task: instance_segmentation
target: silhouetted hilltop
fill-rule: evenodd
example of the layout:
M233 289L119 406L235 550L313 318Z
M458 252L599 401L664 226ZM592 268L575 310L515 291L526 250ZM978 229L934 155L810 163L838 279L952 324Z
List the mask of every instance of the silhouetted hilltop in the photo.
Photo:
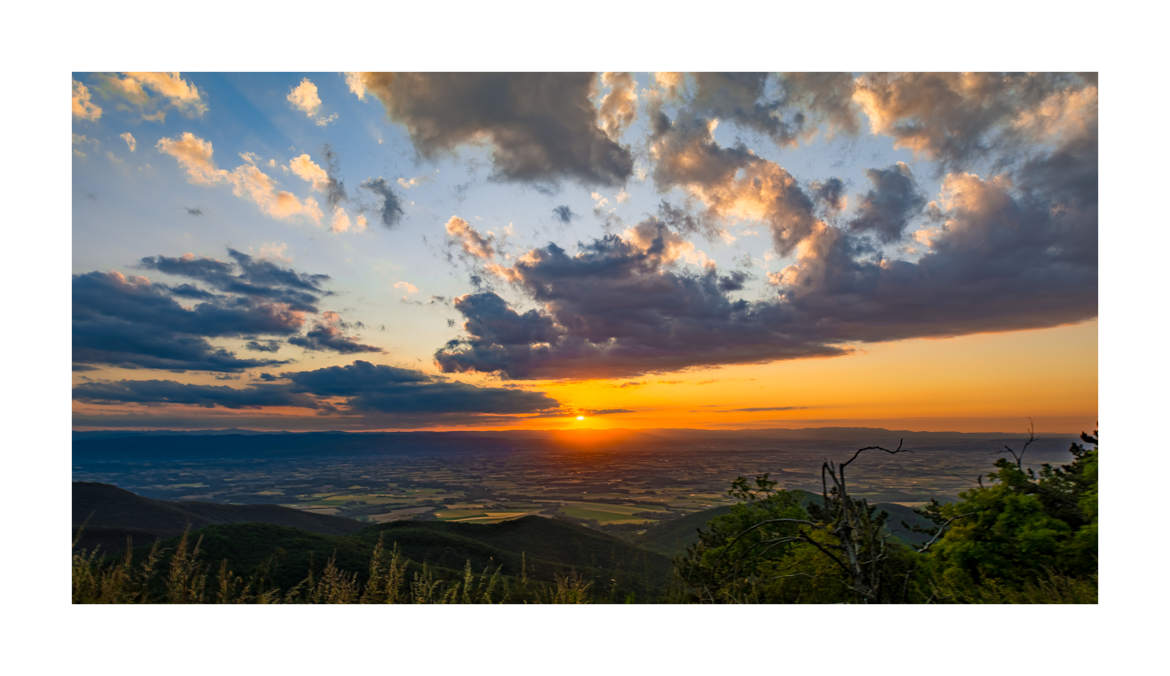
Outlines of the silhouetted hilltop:
M350 519L307 512L275 505L237 505L150 499L108 484L83 482L74 482L72 492L72 519L75 532L84 523L79 545L87 548L99 545L107 552L118 551L124 548L128 534L135 544L148 544L161 537L177 536L186 529L197 530L211 525L247 523L262 523L293 528L324 535L338 535L356 532L364 527L363 523Z

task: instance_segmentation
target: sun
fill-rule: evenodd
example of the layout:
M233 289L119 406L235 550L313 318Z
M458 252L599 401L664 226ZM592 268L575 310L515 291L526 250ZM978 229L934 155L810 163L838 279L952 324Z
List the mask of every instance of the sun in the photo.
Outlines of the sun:
M585 416L583 415L577 415L576 418L577 421L583 421L585 420Z

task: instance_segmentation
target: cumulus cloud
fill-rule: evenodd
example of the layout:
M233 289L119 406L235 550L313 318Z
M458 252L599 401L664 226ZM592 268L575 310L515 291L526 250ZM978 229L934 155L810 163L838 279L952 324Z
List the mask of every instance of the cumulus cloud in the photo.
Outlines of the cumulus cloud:
M631 174L633 161L629 149L612 140L600 125L597 110L590 102L596 75L584 73L360 73L349 87L355 92L370 92L382 103L390 119L405 126L417 151L428 159L466 144L485 143L491 146L494 177L499 180L545 183L568 178L588 184L621 185Z
M719 146L713 138L714 122L686 117L672 122L660 113L650 148L651 155L655 160L654 179L659 188L665 190L678 185L707 206L707 218L725 221L745 220L767 223L771 229L776 250L783 255L788 253L815 227L814 203L794 177L779 165L760 158L742 145L730 148Z
M100 119L102 112L102 108L93 102L91 93L86 85L76 80L72 80L72 116L79 119L93 121Z
M231 171L219 168L213 159L213 147L211 143L189 132L185 132L177 137L163 137L156 144L157 150L174 158L186 172L190 183L209 186L220 184L230 185L236 197L246 198L256 204L262 212L274 218L286 219L301 215L319 225L323 216L318 202L311 197L303 200L290 192L278 189L274 180L254 164L246 161Z
M335 121L338 117L336 113L326 116L319 114L322 104L316 84L306 77L302 79L300 83L289 91L286 98L293 108L303 113L318 126L326 126Z
M1072 125L1081 125L1082 135L1091 125L1094 135L1096 123L1096 84L1083 76L1069 73L887 73L865 75L857 79L852 99L865 111L872 133L893 136L896 147L908 148L920 156L936 160L946 170L968 167L972 161L984 160L991 151L1011 151L1023 133L1025 138L1045 135L1052 126L1049 122L1061 119L1066 112ZM1071 104L1072 110L1064 111L1065 104Z
M126 144L130 152L135 152L137 143L135 138L131 132L125 132L120 135L120 137Z
M327 172L319 165L315 163L309 155L304 153L288 161L288 168L292 173L308 183L316 190L323 192L327 190L329 185L329 178Z
M200 117L208 110L208 106L198 88L176 72L132 72L101 76L101 90L109 96L119 98L134 106L141 112L143 119L154 121L164 121L167 108L172 108L190 117Z
M829 180L812 185L811 197L785 170L741 147L718 147L703 121L672 122L663 115L655 124L656 178L667 185L685 185L706 207L705 217L690 219L665 203L661 211L672 219L644 223L620 236L608 236L583 245L572 255L554 244L528 252L500 275L537 307L519 311L490 291L459 297L454 306L465 316L465 336L448 342L435 353L443 370L494 372L512 378L610 377L707 365L842 354L858 343L1052 326L1092 318L1097 314L1097 141L1095 124L1075 123L1047 132L1042 121L1020 123L1035 135L1032 146L1008 150L1016 158L1005 173L948 172L930 209L935 227L914 234L926 251L915 261L885 258L866 242L870 232L883 241L897 238L924 203L908 167L896 165L868 173L872 186L843 227L815 214L843 209L842 183ZM783 271L768 275L777 295L757 301L735 300L731 294L743 286L743 276L721 275L713 264L697 272L678 270L680 232L696 230L707 217L760 220L771 225L776 250L795 259ZM1041 108L1067 105L1048 96L1036 97Z
M840 348L819 344L785 328L776 316L780 309L730 299L725 289L737 287L743 281L721 276L711 267L700 273L680 272L669 267L665 238L659 237L647 249L612 235L588 243L573 257L554 244L530 251L511 268L516 284L543 309L518 312L492 291L458 297L454 307L464 315L467 338L453 340L436 352L436 361L447 372L476 371L496 372L514 378L609 377L683 368L697 364L741 363L788 357L841 354Z

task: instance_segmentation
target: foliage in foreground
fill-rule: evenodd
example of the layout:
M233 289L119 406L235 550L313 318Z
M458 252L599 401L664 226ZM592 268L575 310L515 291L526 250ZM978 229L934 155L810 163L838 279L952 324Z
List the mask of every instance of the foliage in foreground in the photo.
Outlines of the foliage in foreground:
M729 492L738 501L729 514L713 519L675 566L682 585L674 600L687 602L816 603L845 602L878 603L962 602L967 603L1095 603L1097 599L1097 433L1071 445L1072 462L1057 468L1045 463L1038 472L1024 468L1022 459L1028 445L997 462L988 482L961 493L957 502L943 505L935 502L921 512L935 523L930 539L921 547L913 548L892 538L885 526L887 514L848 494L844 469L865 451L904 452L876 447L862 449L841 465L826 461L822 469L825 487L820 500L803 506L794 494L777 489L765 474L755 478L754 485L740 477Z

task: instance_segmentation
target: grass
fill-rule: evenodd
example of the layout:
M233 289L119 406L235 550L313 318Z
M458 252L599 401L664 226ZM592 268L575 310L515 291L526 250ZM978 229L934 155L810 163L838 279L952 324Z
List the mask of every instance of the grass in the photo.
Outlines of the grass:
M72 601L78 604L112 603L117 604L163 603L180 604L219 603L303 603L307 604L368 603L468 604L518 602L562 603L585 603L591 599L592 582L572 571L557 575L551 583L530 580L526 565L522 563L519 578L504 576L499 565L476 572L468 560L459 575L406 559L396 546L388 550L379 536L365 571L346 571L338 565L336 555L330 557L319 571L310 566L304 578L285 590L272 584L263 568L245 577L233 572L225 558L215 567L202 560L202 536L193 541L186 531L173 547L164 549L158 541L137 561L130 546L122 559L106 559L96 550L77 550L75 539L72 561Z

